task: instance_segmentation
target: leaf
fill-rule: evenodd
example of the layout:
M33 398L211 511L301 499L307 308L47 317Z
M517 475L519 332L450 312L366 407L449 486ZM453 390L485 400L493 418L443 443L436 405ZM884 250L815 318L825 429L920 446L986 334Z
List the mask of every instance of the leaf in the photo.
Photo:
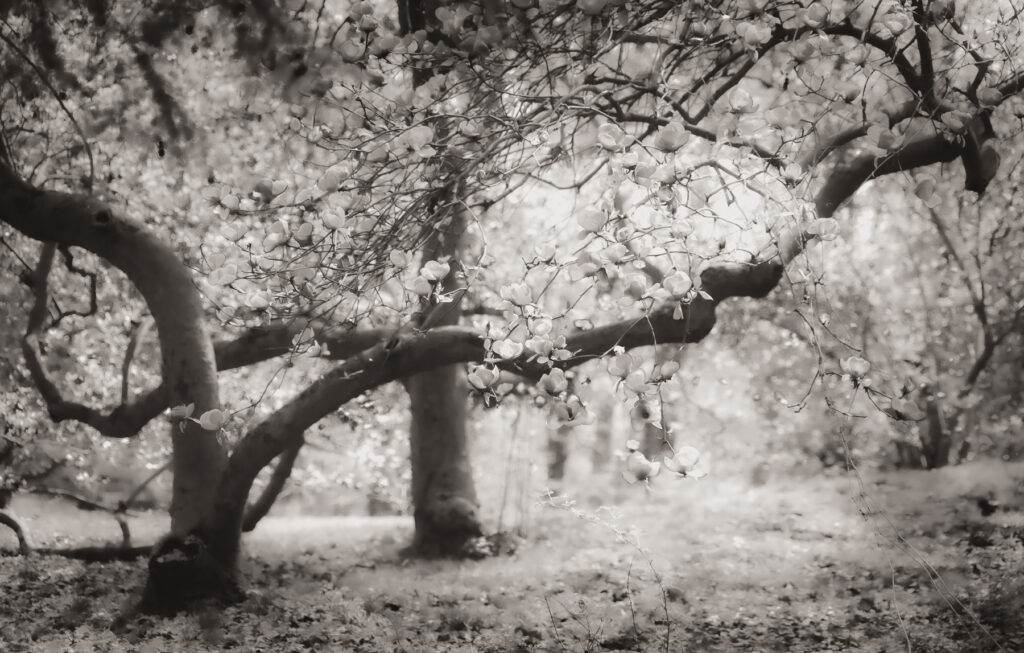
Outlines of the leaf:
M659 366L659 375L661 380L670 380L676 372L680 369L680 364L675 361L668 361Z
M272 232L267 235L262 242L262 246L265 253L270 253L272 252L283 244L288 240L288 235L280 232Z
M246 299L247 305L254 310L258 311L267 309L270 305L270 300L266 293L262 292L252 292Z
M304 222L297 228L293 234L293 238L300 243L305 243L309 241L313 232L313 224L309 222Z
M410 291L420 296L429 296L433 290L433 284L423 276L417 276L406 283L405 287Z
M685 272L677 271L666 277L662 282L662 287L671 294L674 298L683 298L693 287L692 279Z
M782 170L783 177L788 181L794 183L799 183L802 179L804 175L804 171L800 165L796 163L790 163Z
M593 209L589 209L584 211L577 217L577 221L585 231L595 233L601 231L607 222L607 215L602 211Z
M420 272L423 277L430 281L439 281L445 278L450 273L450 267L448 263L432 260L425 263L422 267Z
M523 281L519 283L514 283L504 286L500 289L499 294L502 298L517 306L525 306L532 303L532 291L529 285Z
M476 366L467 376L469 383L476 389L481 391L486 389L495 383L499 377L497 370L483 366Z
M512 359L517 357L522 353L524 348L523 344L507 339L503 339L493 343L492 350L498 357L505 359Z
M917 184L915 190L915 195L920 199L928 203L933 197L937 187L937 183L934 177L928 176L924 176Z
M322 214L322 220L327 228L334 230L338 230L344 228L346 220L345 212L342 208L337 211L327 211Z
M988 87L979 90L977 94L979 102L984 106L996 106L1003 101L1003 94L998 88Z
M628 483L635 483L639 481L645 481L658 475L661 467L660 463L649 461L645 455L639 451L634 451L627 457L626 464L626 469L623 473L623 476Z
M665 467L671 471L685 476L690 470L694 468L701 457L701 453L695 448L691 446L683 446L676 450L675 454L670 458L665 458Z
M389 255L389 259L394 266L399 269L404 269L408 266L410 259L409 255L400 250L392 250Z
M227 421L227 416L225 412L219 409L212 409L205 412L200 416L199 421L200 426L206 430L215 431L219 430Z
M757 110L757 105L751 94L743 89L739 88L733 91L730 95L729 103L731 111L735 113L749 113Z
M540 387L544 389L549 395L556 396L565 391L568 387L568 381L563 370L559 368L555 368L543 375L539 381Z
M682 147L689 140L689 133L680 121L672 121L660 129L655 139L655 146L664 151L669 152L674 152Z
M629 391L639 395L644 395L652 393L656 390L655 386L647 382L646 376L643 371L638 369L630 373L624 380L624 385Z
M626 378L634 366L635 362L631 355L626 352L612 358L608 364L608 372L613 376L621 378Z
M329 192L337 189L342 180L343 172L337 168L332 168L323 175L317 183L317 188L322 191Z
M840 366L842 371L854 377L861 378L865 376L871 368L871 364L866 360L856 355L840 360Z
M237 266L234 264L227 264L212 271L208 276L208 280L212 285L221 286L225 286L236 280L238 276Z
M529 328L534 335L541 336L547 335L552 331L553 325L552 320L545 318L540 318L530 321Z
M613 123L603 123L598 130L598 142L606 150L614 151L623 149L629 141L629 136L617 125Z
M971 114L966 111L955 110L942 114L941 121L954 132L960 132L966 130L973 118Z
M814 2L803 11L801 15L801 19L805 24L813 29L817 29L823 27L828 17L829 9L822 3L818 2Z

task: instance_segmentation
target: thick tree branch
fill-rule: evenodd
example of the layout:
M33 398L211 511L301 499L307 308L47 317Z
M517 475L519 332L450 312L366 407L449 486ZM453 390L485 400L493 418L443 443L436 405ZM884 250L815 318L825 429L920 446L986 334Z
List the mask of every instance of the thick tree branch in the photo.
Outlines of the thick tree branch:
M872 123L863 123L841 131L817 142L813 148L801 158L801 164L804 169L810 169L818 165L834 152L853 141L866 135ZM887 127L891 128L900 123L915 116L920 111L920 103L916 101L908 101L886 112L887 122Z
M241 514L251 485L257 473L288 447L295 444L306 429L351 399L379 385L438 367L463 362L482 361L487 354L481 334L470 328L452 326L421 333L407 333L389 342L382 342L341 363L255 427L242 440L231 457L217 495L218 514ZM557 364L568 368L604 355L616 346L631 348L669 342L697 342L703 339L714 327L716 305L730 296L764 297L780 282L784 266L802 251L813 238L801 227L780 238L778 251L764 260L748 264L722 263L710 267L701 274L701 287L712 297L710 301L699 296L683 308L682 319L673 319L673 307L666 307L642 317L571 334L567 339L567 347L574 356ZM828 217L869 179L957 158L960 149L937 135L913 141L886 156L856 155L836 166L815 198L819 217ZM500 362L499 367L534 379L544 373L547 368L525 358Z

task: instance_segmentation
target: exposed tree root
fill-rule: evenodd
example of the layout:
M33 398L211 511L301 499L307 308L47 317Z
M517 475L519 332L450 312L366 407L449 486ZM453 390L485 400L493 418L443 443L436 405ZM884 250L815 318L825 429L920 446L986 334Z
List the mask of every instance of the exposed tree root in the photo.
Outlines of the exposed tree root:
M15 534L17 538L19 547L19 551L21 555L27 555L32 551L29 545L23 529L17 520L11 515L5 511L0 510L0 523L11 529Z
M203 603L213 602L228 605L241 601L244 597L233 568L227 568L211 554L204 540L195 533L185 537L167 536L155 545L149 559L149 575L138 610L143 613L169 616Z

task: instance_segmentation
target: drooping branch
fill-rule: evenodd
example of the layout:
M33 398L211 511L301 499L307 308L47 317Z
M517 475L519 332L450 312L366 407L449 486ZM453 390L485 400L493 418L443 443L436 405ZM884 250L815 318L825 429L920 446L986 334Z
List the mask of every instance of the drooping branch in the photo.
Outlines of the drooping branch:
M131 365L137 351L139 343L143 340L148 333L153 323L150 319L143 319L132 331L122 364L122 374L121 405L128 404L130 387L129 380Z
M305 442L304 438L300 436L298 440L290 445L279 457L276 465L267 485L256 501L249 505L246 510L242 526L242 532L250 532L255 529L261 519L266 516L280 494L289 479L297 457Z
M118 507L119 511L123 512L129 508L138 498L142 493L153 481L170 468L172 461L168 461L154 470L133 489L124 500L120 502Z

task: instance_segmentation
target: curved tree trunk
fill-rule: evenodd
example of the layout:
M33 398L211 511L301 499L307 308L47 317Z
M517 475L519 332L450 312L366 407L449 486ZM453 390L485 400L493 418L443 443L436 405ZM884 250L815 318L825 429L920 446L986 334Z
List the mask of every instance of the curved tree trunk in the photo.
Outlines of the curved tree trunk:
M109 206L89 196L38 189L22 181L10 168L0 162L0 218L30 238L64 247L76 246L93 252L124 272L144 297L156 324L161 350L162 374L170 406L192 405L195 417L220 406L213 346L205 328L203 307L190 272L174 251L147 227L116 212ZM173 420L170 428L174 477L171 514L171 533L164 551L155 549L143 602L144 610L173 613L198 595L232 599L238 596L235 571L240 538L240 516L237 528L224 530L210 519L208 510L227 458L216 434L189 420ZM23 347L33 377L51 412L70 411L72 417L88 421L87 409L64 401L57 386L48 379L37 356L39 326L45 317L46 281L53 256L53 245L44 245L35 285L36 303L29 317L30 326ZM162 573L166 564L174 568L170 573Z

